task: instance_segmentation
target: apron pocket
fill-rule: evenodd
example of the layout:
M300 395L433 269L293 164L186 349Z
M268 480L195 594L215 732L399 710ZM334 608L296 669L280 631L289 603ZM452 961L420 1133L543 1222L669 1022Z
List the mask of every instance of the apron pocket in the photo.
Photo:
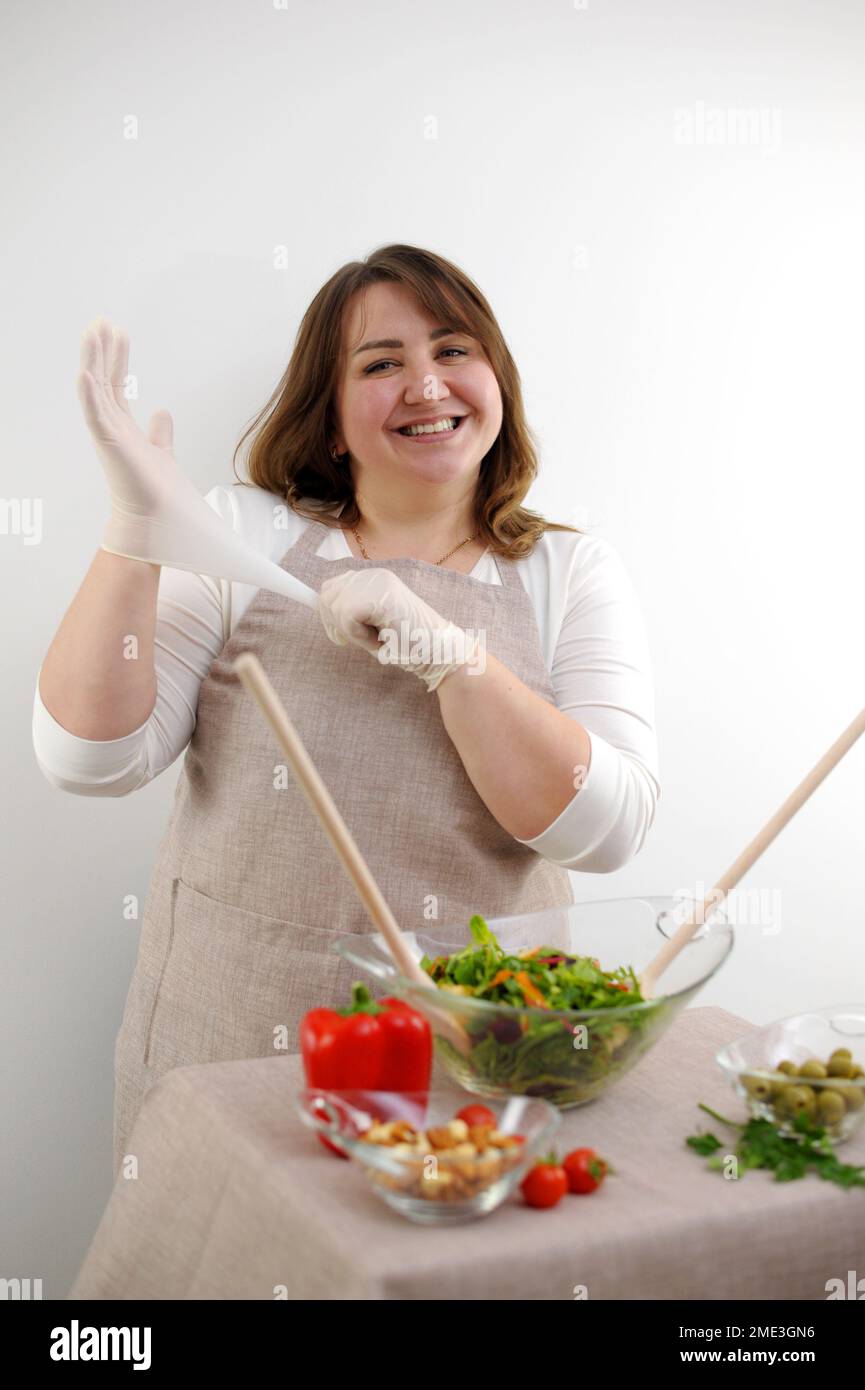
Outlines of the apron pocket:
M351 983L359 972L336 953L332 946L345 932L314 927L254 913L211 898L178 879L175 885L169 944L150 1021L144 1057L155 1077L176 1066L300 1052L299 1027L303 1014L318 1006L340 1007L350 1001Z

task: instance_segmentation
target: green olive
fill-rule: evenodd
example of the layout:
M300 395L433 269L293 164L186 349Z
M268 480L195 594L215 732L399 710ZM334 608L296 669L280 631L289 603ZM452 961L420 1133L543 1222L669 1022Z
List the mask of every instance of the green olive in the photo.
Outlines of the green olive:
M751 1098L758 1101L766 1101L771 1099L773 1083L769 1078L744 1073L742 1077L743 1085Z
M828 1073L830 1076L851 1077L853 1066L851 1059L846 1056L833 1054L829 1059L828 1068Z
M837 1057L845 1057L852 1060L852 1053L850 1049L842 1047L840 1048L836 1048L830 1055L830 1059Z
M851 1078L861 1077L865 1076L865 1069L859 1063L854 1063L851 1073Z
M771 1083L771 1090L770 1095L773 1102L779 1102L784 1095L789 1090L792 1083L773 1080Z
M802 1110L809 1111L814 1103L814 1094L812 1088L808 1087L791 1086L787 1090L786 1094L783 1098L783 1108L787 1114L793 1115Z
M848 1111L860 1110L865 1104L865 1092L860 1084L853 1083L847 1084L841 1082L832 1088L840 1094L845 1102Z
M803 1077L816 1078L825 1078L828 1074L826 1065L816 1058L812 1058L805 1061L801 1066L799 1070L799 1075Z
M821 1092L817 1104L817 1110L820 1120L827 1124L833 1124L839 1122L845 1114L845 1102L843 1096L834 1090L827 1088Z
M780 1072L790 1075L798 1075L798 1069L795 1063L788 1059L780 1061L775 1069Z

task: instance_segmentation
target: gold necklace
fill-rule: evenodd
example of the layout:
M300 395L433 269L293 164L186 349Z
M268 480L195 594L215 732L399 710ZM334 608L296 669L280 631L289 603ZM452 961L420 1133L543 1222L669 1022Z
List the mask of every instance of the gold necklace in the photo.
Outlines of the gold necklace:
M478 530L473 535L457 545L441 559L435 562L436 565L440 565L459 549L466 544L476 539L480 532ZM349 526L356 539L363 558L367 560L371 559L365 548L358 532L354 526Z

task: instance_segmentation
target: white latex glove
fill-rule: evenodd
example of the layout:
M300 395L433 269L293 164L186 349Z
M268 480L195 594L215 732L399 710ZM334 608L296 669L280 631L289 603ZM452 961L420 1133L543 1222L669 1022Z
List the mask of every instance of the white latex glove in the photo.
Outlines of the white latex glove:
M178 467L173 456L173 422L168 410L158 410L152 415L146 438L132 415L124 391L128 368L129 341L126 332L99 316L83 331L76 388L88 427L105 472L113 506L102 541L103 549L129 558L274 590L316 609L317 593L247 545L205 500Z
M419 677L431 693L451 672L466 664L479 666L484 647L478 636L467 632L443 617L420 598L392 572L382 568L346 572L323 581L319 593L319 613L328 637L337 644L361 646L384 664L396 664Z

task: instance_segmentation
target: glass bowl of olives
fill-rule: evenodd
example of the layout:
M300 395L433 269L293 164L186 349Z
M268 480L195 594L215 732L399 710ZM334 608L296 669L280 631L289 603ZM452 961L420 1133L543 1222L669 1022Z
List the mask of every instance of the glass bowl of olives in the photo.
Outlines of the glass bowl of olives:
M823 1127L833 1145L848 1139L865 1120L865 1004L830 1005L786 1018L752 1031L721 1049L715 1057L752 1116L769 1120L783 1133L795 1138L794 1116L804 1110L812 1122Z

